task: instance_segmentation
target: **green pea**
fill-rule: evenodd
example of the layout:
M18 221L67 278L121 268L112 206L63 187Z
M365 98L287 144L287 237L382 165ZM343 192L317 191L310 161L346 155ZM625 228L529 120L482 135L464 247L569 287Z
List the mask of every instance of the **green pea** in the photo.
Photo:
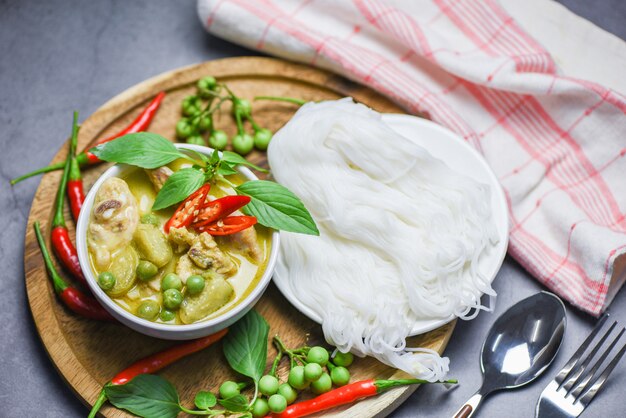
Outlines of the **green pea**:
M287 401L282 395L278 394L273 394L275 395L270 396L268 400L268 403L270 411L274 413L282 413L287 407Z
M264 395L269 396L273 395L278 392L279 383L278 379L274 376L270 375L264 375L260 380L258 386L260 392Z
M304 366L294 366L290 371L288 377L288 384L293 388L299 390L303 390L308 386L308 382L305 380L304 373Z
M161 290L164 291L170 289L175 289L181 291L183 286L182 282L180 278L177 274L173 273L168 273L162 278L161 285Z
M209 146L212 148L220 151L225 149L228 143L228 135L224 131L220 130L214 130L209 137L208 142Z
M352 364L354 359L353 354L349 352L345 353L340 352L338 351L333 359L333 363L338 366L348 367Z
M304 376L307 381L311 382L316 380L319 379L323 372L322 368L319 364L315 363L308 363L304 368Z
M254 145L254 139L248 134L238 134L233 137L231 142L234 151L243 156L249 153L253 149Z
M182 118L177 122L176 127L176 136L180 139L185 139L192 135L194 133L194 129L192 125L188 119L186 118Z
M321 366L325 366L328 362L329 358L329 353L325 348L318 346L313 346L309 351L307 355L306 361L309 363L316 363Z
M183 100L182 105L182 111L184 115L189 116L193 116L199 114L202 110L202 104L199 97L195 96L188 96Z
M187 280L186 285L188 293L192 295L200 293L204 289L205 285L205 280L202 276L198 275L191 275Z
M240 392L239 386L236 382L230 381L226 381L224 382L223 382L219 389L219 394L221 398L225 399L238 395Z
M143 281L148 281L154 277L158 272L158 267L154 264L149 261L145 260L140 260L136 270L138 278Z
M137 316L147 320L152 321L159 315L160 308L159 304L155 301L151 300L146 300L140 304L137 310Z
M313 393L318 395L327 392L331 390L332 386L332 380L328 373L323 373L320 378L315 381L311 382L311 389Z
M254 418L260 418L264 417L270 412L270 408L268 402L268 401L263 398L257 398L252 406L252 414Z
M115 286L116 280L115 276L112 273L107 271L108 272L103 272L98 275L98 283L101 288L106 291L106 290L110 290Z
M238 98L233 100L233 104L232 109L233 115L239 114L240 117L245 118L249 117L251 115L252 109L251 103L247 100Z
M166 309L162 309L160 312L159 317L163 322L169 322L175 319L176 315L175 313L171 311Z
M183 300L182 294L179 290L175 289L168 289L163 292L163 303L166 308L174 310L179 308Z
M298 394L297 393L288 383L284 383L279 386L277 394L278 393L280 394L286 398L288 404L289 404L293 403L296 399Z
M151 213L147 213L143 215L142 215L139 221L143 224L150 224L158 227L159 225L159 220L157 216Z
M203 116L199 118L198 125L197 125L200 132L204 132L209 130L211 129L213 124L212 119L210 116Z
M339 366L332 369L330 374L331 378L333 384L337 386L343 386L350 382L350 373L346 367Z
M207 76L197 81L197 85L198 93L202 98L207 98L213 96L209 93L215 89L217 85L217 82L215 78L211 76Z
M191 135L193 136L189 136L186 140L186 143L196 145L205 146L206 144L205 140L204 139L201 135Z
M269 130L264 128L255 132L254 137L254 146L259 150L263 151L267 150L269 144L272 138L272 132Z

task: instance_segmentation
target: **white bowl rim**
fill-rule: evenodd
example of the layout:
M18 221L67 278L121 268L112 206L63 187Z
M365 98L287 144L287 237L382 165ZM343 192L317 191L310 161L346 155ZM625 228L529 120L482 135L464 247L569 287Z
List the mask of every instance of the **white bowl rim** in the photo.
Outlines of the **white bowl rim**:
M100 287L90 266L87 244L86 233L96 192L104 181L111 177L117 177L125 171L138 168L123 164L117 164L104 171L88 192L77 222L76 235L77 249L79 261L88 285L94 295L104 306L109 312L114 313L142 327L169 334L184 334L212 327L216 327L241 313L244 309L249 309L249 305L264 293L272 277L278 256L280 241L280 233L273 229L270 254L263 276L251 292L233 308L214 318L190 324L162 324L146 320L132 314L113 301ZM214 149L204 146L189 144L174 144L177 148L196 151L209 156ZM241 165L235 168L249 180L258 180L251 170Z
M469 151L475 159L475 163L481 166L488 178L497 203L497 216L507 225L498 225L498 235L499 241L494 249L494 254L489 257L493 258L492 273L488 282L492 283L500 269L506 255L509 240L508 229L508 207L504 193L495 174L482 155L458 135L450 130L438 124L427 119L405 114L382 114L382 119L393 129L395 123L408 122L417 126L421 129L437 131L453 139L455 144ZM287 280L275 272L273 282L286 299L303 314L316 323L321 324L322 320L316 313L298 299L292 291ZM432 318L422 320L411 329L409 336L419 335L436 329L454 320L456 316L452 315L445 318Z

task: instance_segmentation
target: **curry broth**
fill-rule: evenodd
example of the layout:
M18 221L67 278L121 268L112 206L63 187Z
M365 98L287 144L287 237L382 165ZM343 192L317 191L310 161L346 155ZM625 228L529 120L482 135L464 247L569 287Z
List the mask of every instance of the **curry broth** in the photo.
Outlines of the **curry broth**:
M227 237L214 237L219 247L238 266L237 273L225 279L233 287L234 295L227 304L197 322L201 322L219 316L232 309L248 296L261 279L266 268L271 248L271 233L269 229L257 224L255 228L257 233L257 241L262 251L263 256L260 263L255 263L252 258L237 251ZM110 297L120 306L134 315L140 304L147 300L154 300L162 307L162 293L160 289L160 281L167 273L174 272L178 261L183 254L174 254L171 261L159 270L155 278L145 283L138 279L131 289L125 295L118 297ZM150 211L157 193L144 170L136 169L121 178L127 182L131 192L137 201L140 216L151 212L158 217L161 228L173 214L176 206L155 212ZM235 189L223 182L212 183L210 194L216 198L236 194ZM247 180L244 176L238 174L227 176L227 180L234 185L239 185ZM176 171L189 165L185 160L178 160L168 165L172 170ZM173 321L165 322L158 317L154 322L172 324L183 324L176 310L176 317ZM90 250L89 255L92 270L98 275L101 271L97 268ZM141 256L141 252L136 248L134 240L130 243Z

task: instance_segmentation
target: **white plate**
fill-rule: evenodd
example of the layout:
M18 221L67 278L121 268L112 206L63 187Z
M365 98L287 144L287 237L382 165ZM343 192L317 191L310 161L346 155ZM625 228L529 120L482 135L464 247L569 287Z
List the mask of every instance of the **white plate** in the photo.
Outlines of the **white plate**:
M409 115L393 114L385 114L382 119L395 131L423 147L435 157L446 163L450 168L479 182L490 185L491 192L492 219L496 226L499 241L489 253L480 258L479 268L492 282L501 266L505 256L508 244L508 212L505 197L496 177L482 156L458 135L443 127L428 120ZM301 312L315 322L321 323L321 318L298 299L292 291L286 277L283 277L275 271L273 278L275 284L286 298ZM430 318L417 321L412 328L410 335L418 335L435 329L453 320L453 316L445 318Z

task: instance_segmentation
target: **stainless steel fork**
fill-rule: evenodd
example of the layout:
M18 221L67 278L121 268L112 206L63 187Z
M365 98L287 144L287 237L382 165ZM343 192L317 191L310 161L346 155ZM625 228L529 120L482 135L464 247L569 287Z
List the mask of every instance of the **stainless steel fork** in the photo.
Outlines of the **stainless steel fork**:
M543 391L537 404L536 411L536 418L549 418L578 417L594 398L626 351L626 344L610 359L610 354L626 330L622 328L613 340L597 358L596 363L589 367L592 361L602 346L618 326L617 320L613 323L591 350L587 356L582 357L606 321L609 314L605 314L599 321L594 329L562 369ZM606 359L611 361L599 374L598 371Z

